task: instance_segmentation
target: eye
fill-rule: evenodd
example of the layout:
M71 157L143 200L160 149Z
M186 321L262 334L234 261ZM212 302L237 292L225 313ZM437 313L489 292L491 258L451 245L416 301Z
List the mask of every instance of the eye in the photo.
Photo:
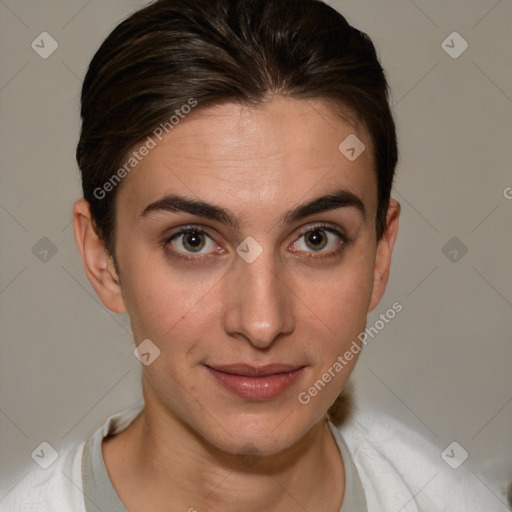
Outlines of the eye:
M165 242L166 246L171 246L171 250L174 256L190 259L194 259L194 255L203 255L214 252L219 253L225 252L204 229L194 226L189 226L180 230L169 237Z
M345 235L341 232L334 228L326 225L318 225L310 228L303 232L296 241L291 244L290 249L293 252L301 251L310 253L313 252L321 253L323 255L330 255L338 253L342 248L344 244L347 240Z

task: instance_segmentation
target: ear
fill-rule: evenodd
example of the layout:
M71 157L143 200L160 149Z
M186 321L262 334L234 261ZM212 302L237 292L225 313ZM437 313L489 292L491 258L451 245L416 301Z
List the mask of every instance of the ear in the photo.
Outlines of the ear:
M73 205L73 215L75 239L82 258L82 262L88 279L102 302L108 309L116 313L125 313L126 309L122 295L120 283L114 264L113 259L106 249L105 245L95 230L88 202L84 199L80 199Z
M382 237L378 243L375 262L374 273L374 279L372 293L368 312L372 311L377 306L385 291L388 280L391 262L391 257L396 238L397 237L400 211L400 205L396 200L391 199L387 214L385 230Z

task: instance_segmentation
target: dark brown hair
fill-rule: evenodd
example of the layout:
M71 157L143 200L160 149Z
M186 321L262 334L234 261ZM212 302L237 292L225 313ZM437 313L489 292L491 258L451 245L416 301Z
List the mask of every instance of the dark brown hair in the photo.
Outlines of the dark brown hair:
M97 231L115 261L115 196L121 185L104 187L113 178L127 175L119 172L132 150L186 105L193 103L196 110L227 100L257 106L276 94L299 99L315 98L332 101L343 109L349 108L367 131L370 137L378 188L376 234L379 239L383 235L397 157L397 145L394 121L389 107L387 82L370 37L349 25L341 14L319 0L160 0L135 13L118 25L102 44L91 62L83 84L81 99L82 128L76 154L81 173L84 198L88 201Z

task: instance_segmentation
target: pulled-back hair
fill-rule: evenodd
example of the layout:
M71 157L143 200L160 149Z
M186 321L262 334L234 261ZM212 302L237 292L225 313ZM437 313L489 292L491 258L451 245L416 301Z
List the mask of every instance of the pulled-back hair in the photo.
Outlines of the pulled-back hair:
M160 125L169 130L171 117L183 116L185 106L193 105L195 111L226 100L256 106L277 95L299 99L326 99L340 106L340 113L348 108L369 134L378 190L375 228L378 239L383 235L397 157L397 146L395 126L388 102L387 82L370 37L349 25L341 14L319 0L159 0L138 11L119 24L103 43L92 60L83 84L81 99L82 128L76 154L81 173L84 198L89 203L95 227L110 254L115 258L115 198L130 167L125 166L131 151L154 133Z

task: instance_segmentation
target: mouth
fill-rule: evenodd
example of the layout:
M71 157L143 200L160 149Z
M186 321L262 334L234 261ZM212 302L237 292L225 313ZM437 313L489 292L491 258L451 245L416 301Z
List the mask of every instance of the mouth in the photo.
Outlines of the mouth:
M204 366L216 380L219 384L232 393L242 398L249 400L262 400L274 398L282 393L292 386L300 376L305 366L274 364L258 367L241 364L234 364L232 365Z

